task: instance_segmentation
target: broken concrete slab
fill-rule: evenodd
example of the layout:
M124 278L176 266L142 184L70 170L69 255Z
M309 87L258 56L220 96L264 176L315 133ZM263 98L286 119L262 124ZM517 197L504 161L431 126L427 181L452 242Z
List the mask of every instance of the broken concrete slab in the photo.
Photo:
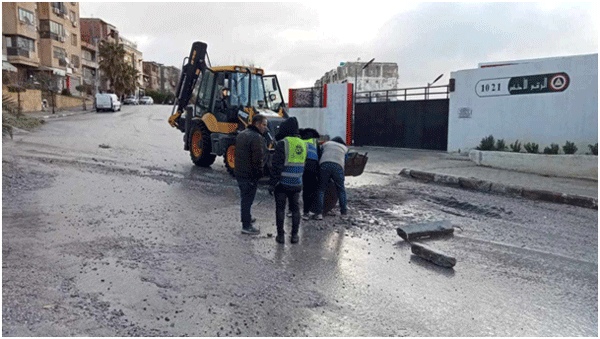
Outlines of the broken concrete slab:
M413 242L411 245L411 249L412 253L418 256L439 266L450 268L454 267L456 264L456 258L442 252L420 243Z
M443 220L429 223L415 224L411 224L398 227L397 230L398 235L406 241L411 241L419 238L436 236L447 235L453 234L454 229L448 220Z

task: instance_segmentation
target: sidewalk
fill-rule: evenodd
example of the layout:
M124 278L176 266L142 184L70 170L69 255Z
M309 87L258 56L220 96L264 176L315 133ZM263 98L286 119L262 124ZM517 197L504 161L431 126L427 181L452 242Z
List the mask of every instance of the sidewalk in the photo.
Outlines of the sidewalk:
M597 209L598 187L598 182L591 180L546 176L481 166L477 166L466 154L451 154L439 151L417 150L375 147L352 147L352 150L362 153L368 152L369 159L365 171L377 173L392 174L398 174L419 180L468 189L523 197L528 199L541 200L569 204Z
M25 116L35 118L47 120L50 119L63 117L75 115L91 113L95 113L95 111L91 105L88 105L87 110L84 111L81 107L78 107L70 109L55 110L54 115L51 108L47 111L30 112L24 113Z

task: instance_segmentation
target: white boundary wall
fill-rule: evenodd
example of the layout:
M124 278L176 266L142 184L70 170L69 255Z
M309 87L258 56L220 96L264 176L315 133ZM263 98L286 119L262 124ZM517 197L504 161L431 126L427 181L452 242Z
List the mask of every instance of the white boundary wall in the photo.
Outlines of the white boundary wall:
M299 108L291 107L288 114L297 118L299 123L299 128L313 128L323 135L329 135L330 138L341 136L348 145L346 124L348 112L353 108L348 106L348 84L327 84L327 92L326 107L320 108Z
M507 146L518 139L521 144L532 142L539 144L539 152L552 143L558 144L562 148L566 141L574 142L578 148L577 154L589 152L588 144L598 143L598 54L586 55L517 61L515 65L482 68L452 72L450 77L455 79L455 91L450 93L448 137L448 152L465 152L478 146L482 138L492 135L496 139L504 139ZM550 74L566 72L570 81L568 86L563 92L558 92L511 95L486 96L494 93L481 93L481 84L501 83L503 91L507 88L508 80L496 80L526 76ZM529 87L536 86L530 82Z

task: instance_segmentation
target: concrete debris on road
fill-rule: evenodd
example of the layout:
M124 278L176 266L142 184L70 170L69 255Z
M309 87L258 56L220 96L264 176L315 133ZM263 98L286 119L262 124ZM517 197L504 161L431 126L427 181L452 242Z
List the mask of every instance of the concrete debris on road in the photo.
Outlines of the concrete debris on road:
M434 222L421 224L415 224L405 225L397 228L397 232L400 237L406 241L409 242L416 239L426 237L431 237L443 235L450 235L454 233L454 229L448 220Z
M456 259L449 255L432 248L420 243L412 242L411 247L412 253L420 257L437 265L444 267L451 268L456 265Z

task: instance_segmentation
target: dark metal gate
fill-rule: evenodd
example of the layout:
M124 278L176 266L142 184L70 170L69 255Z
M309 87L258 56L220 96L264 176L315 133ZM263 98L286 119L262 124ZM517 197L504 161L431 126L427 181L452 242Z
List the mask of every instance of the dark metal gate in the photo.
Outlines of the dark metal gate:
M430 99L425 100L391 101L368 103L356 103L354 122L354 142L356 146L377 146L422 149L439 150L447 151L449 99Z

